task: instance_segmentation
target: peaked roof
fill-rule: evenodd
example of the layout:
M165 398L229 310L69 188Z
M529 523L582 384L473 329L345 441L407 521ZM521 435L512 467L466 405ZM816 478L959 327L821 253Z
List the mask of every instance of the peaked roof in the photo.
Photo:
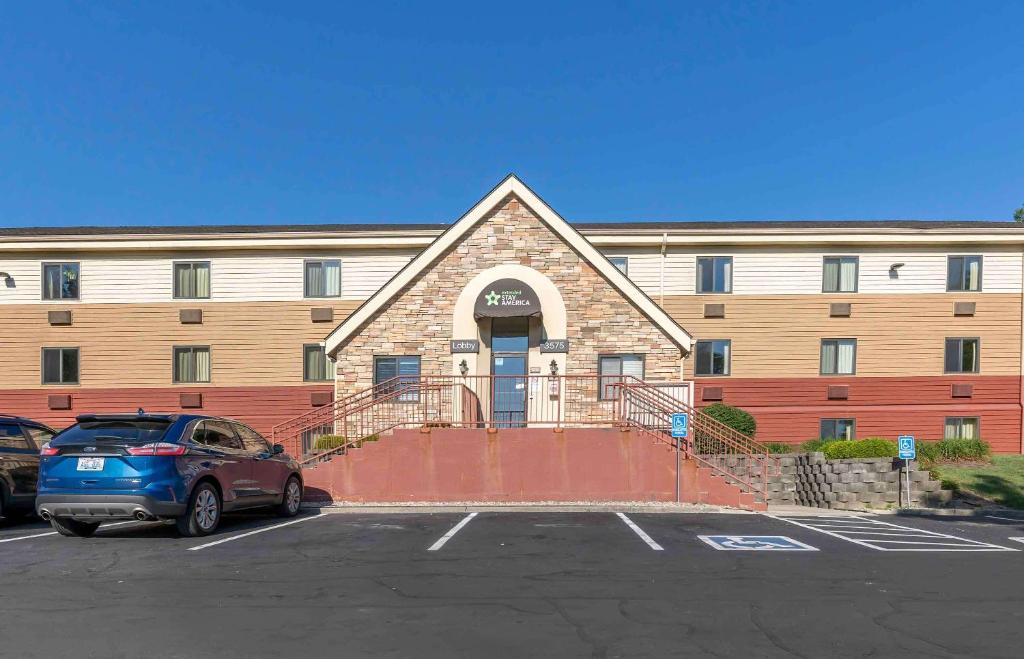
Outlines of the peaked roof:
M615 266L577 230L558 214L513 173L505 178L353 312L325 338L325 347L327 354L334 354L342 343L350 337L436 259L468 233L478 221L494 208L508 195L513 194L534 211L550 229L578 252L683 351L690 353L692 342L691 335Z

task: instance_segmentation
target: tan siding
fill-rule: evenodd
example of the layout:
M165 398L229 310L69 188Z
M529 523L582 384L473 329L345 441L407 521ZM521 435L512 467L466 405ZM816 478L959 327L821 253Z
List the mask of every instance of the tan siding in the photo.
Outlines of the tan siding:
M732 377L803 377L818 375L821 338L857 338L857 376L943 375L944 337L981 337L981 375L1016 375L1020 373L1020 297L1015 294L960 295L956 294L924 294L912 296L855 295L837 296L729 296L666 297L664 307L696 339L732 339ZM953 301L976 301L978 310L974 317L953 317ZM852 318L829 318L829 302L851 302ZM725 303L725 319L703 319L703 303ZM693 358L686 364L686 375L693 375Z
M333 306L337 323L355 308L357 302L308 301L296 303L249 302L243 303L186 303L135 305L94 304L73 306L74 325L67 327L50 327L47 322L47 310L66 308L70 305L11 305L4 308L4 322L0 324L0 370L4 375L0 388L40 387L40 348L44 346L64 346L81 348L81 387L166 387L172 384L172 346L177 345L211 345L212 354L212 386L292 385L302 383L302 344L321 342L336 323L313 323L310 319L310 307ZM200 325L182 325L179 321L180 308L203 308L205 321Z

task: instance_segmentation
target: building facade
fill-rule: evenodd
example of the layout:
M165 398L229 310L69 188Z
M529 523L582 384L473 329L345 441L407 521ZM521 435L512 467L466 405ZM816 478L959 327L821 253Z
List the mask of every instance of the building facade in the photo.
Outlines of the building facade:
M84 412L201 410L238 418L267 433L277 423L396 375L481 376L503 372L635 375L651 382L688 383L696 407L719 401L744 408L757 417L759 441L800 442L820 436L981 436L1000 452L1021 452L1024 230L1011 223L901 222L567 223L518 180L510 176L452 225L352 225L0 230L0 410L63 426ZM524 308L503 318L481 300L492 293Z

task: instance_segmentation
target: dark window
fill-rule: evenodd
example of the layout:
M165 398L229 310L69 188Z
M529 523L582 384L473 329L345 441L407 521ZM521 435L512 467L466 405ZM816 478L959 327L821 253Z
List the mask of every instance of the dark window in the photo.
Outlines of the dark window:
M419 382L420 370L420 356L376 356L374 360L374 386L388 383L376 392L377 397L389 394L405 386L410 386ZM401 395L398 399L404 402L418 401L418 392L411 391Z
M618 385L628 378L644 379L644 356L640 354L620 354L616 355L600 355L598 367L600 376L599 398L608 400L618 398Z
M129 444L143 444L161 441L172 422L160 420L108 419L110 420L84 421L63 431L52 440L51 446L74 445L96 443L97 439L101 439L105 441L116 440Z
M947 338L945 342L945 373L978 373L980 368L980 340L976 338Z
M980 421L978 417L946 417L945 422L944 439L980 439Z
M28 441L19 425L15 424L2 423L0 426L0 449L30 449Z
M856 292L858 288L858 271L859 261L857 257L825 257L823 263L823 292L830 293Z
M47 263L43 265L42 286L42 300L52 300L79 299L80 294L79 277L80 270L78 263Z
M79 384L79 348L42 348L42 384Z
M303 379L306 381L328 381L334 379L334 362L327 357L324 347L318 344L307 344L303 346Z
M851 375L856 373L856 339L825 339L821 341L820 360L820 374L825 375Z
M339 297L341 293L341 264L340 260L305 261L304 286L305 298L318 298Z
M54 434L52 431L46 429L29 426L23 426L25 431L33 441L35 445L35 448L39 449L53 438Z
M230 423L219 421L202 421L197 426L193 434L193 441L211 447L227 449L242 449L242 442L236 435Z
M173 350L173 382L178 383L207 383L211 381L211 355L209 346L175 346Z
M949 256L948 260L947 275L947 291L982 291L982 256Z
M206 299L210 297L210 262L175 262L174 268L173 297L181 299Z
M696 354L695 375L700 376L724 376L730 374L731 362L731 340L701 340L696 342Z
M820 433L819 435L821 439L829 439L852 440L855 436L855 419L820 419Z
M697 257L697 279L696 286L698 294L713 293L732 293L732 273L733 261L732 257L722 256L714 257Z
M246 451L258 453L267 453L270 449L268 442L258 433L244 424L236 423L232 425L241 440Z
M628 257L620 256L614 257L608 257L608 260L619 270L624 274L628 276Z

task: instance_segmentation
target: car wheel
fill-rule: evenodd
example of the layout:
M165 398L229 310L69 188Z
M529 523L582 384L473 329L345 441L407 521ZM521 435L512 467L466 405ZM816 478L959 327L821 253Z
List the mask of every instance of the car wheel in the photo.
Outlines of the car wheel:
M100 522L88 522L72 519L53 517L50 521L52 526L60 535L70 537L91 537L100 526Z
M292 517L298 514L301 508L302 490L302 486L297 477L291 476L288 480L285 486L282 501L277 507L277 515L284 517Z
M205 482L195 488L191 495L185 516L177 518L176 524L179 531L183 536L195 537L208 535L216 529L220 521L221 513L221 503L219 495L215 487L211 483Z

